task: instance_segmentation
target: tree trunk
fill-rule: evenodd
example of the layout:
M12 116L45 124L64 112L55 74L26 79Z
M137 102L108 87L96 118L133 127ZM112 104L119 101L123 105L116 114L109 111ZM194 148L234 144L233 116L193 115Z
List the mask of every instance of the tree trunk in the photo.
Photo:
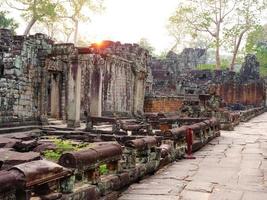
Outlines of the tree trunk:
M28 35L29 34L31 29L37 20L34 18L32 18L28 24L24 32L24 35Z
M219 70L221 69L221 65L220 54L220 22L218 22L218 24L216 26L216 34L215 36L216 42L215 46L216 44L216 69Z
M75 20L75 28L74 37L74 41L73 41L75 45L77 45L78 35L78 20Z
M176 42L175 43L171 48L170 51L175 51L178 45L178 41Z
M234 68L234 66L236 59L239 48L243 37L246 31L245 29L244 32L243 30L239 36L238 40L235 46L233 53L232 62L231 60L230 68L233 72Z
M221 69L221 65L220 54L220 49L219 38L216 38L216 69L219 70Z

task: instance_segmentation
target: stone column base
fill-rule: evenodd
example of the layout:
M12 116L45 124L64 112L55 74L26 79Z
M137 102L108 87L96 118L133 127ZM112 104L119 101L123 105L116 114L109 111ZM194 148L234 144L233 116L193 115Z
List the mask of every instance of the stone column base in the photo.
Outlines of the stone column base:
M42 116L41 115L40 120L41 125L48 125L49 123L48 124L48 120L47 116Z
M70 120L68 120L67 123L67 127L70 128L76 128L80 127L80 121Z

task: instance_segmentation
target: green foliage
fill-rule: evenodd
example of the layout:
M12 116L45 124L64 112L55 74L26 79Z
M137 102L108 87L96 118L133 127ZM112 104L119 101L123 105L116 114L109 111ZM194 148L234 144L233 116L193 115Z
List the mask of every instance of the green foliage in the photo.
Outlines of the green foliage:
M146 38L141 38L139 42L138 43L142 48L147 49L150 53L152 56L154 53L155 49L149 42Z
M21 11L21 15L27 20L34 19L38 21L43 21L49 19L54 19L56 18L58 9L60 8L62 9L59 2L55 1L47 0L14 0L12 1L6 0L7 5L12 8L17 10Z
M261 41L267 41L267 24L263 26L255 26L257 27L253 30L255 31L250 32L247 38L245 49L246 49L246 53L255 53L257 51L258 45Z
M0 28L4 28L12 30L12 32L16 32L15 31L18 27L18 22L17 24L13 18L8 18L7 16L8 12L6 11L0 11Z
M260 66L260 75L263 77L267 76L267 46L259 46L256 51L256 55L258 62L259 60Z
M108 173L107 165L105 164L101 165L100 164L99 171L102 176L103 175Z
M201 64L197 66L197 69L200 70L215 70L215 65L213 64Z
M236 61L237 56L240 50L240 45L248 33L259 24L261 16L267 5L266 0L227 0L223 1L219 0L189 0L185 1L182 1L173 16L169 17L170 27L170 34L182 41L180 37L182 31L185 39L190 35L192 39L197 38L200 33L205 34L205 37L209 37L209 46L215 48L216 48L217 53L215 54L217 67L220 67L220 50L222 46L226 46L228 51L233 53L233 58L230 64L231 68Z
M70 4L66 7L70 7L71 9L65 12L68 13L69 18L70 16L73 20L82 21L89 20L89 18L87 15L83 14L82 10L87 8L88 9L92 12L101 12L104 8L103 4L104 0L71 0L67 2Z
M44 157L49 160L52 160L57 161L60 157L62 153L56 152L58 151L49 150L47 150L43 152Z
M11 1L7 0L4 0L7 5L11 8L17 10L22 13L21 14L21 15L28 23L24 33L25 35L29 34L29 32L34 24L37 22L49 22L47 21L53 22L58 18L59 14L60 13L64 11L62 4L58 1L54 0L15 0Z
M63 153L70 151L77 151L84 148L88 146L88 144L84 143L74 144L70 141L69 140L65 140L55 139L54 142L55 146L56 144L56 149L54 150L47 150L43 152L43 154L46 159L53 160L57 161Z
M197 66L197 69L200 70L214 70L216 69L216 65L214 64L201 64ZM227 59L222 59L221 64L221 69L223 70L229 68L229 60Z
M76 149L74 145L68 140L55 140L54 143L55 143L57 148L59 152L72 151Z
M263 78L263 76L267 76L267 24L263 26L257 26L257 27L254 31L249 34L247 38L246 49L246 53L248 53L255 54L260 64L260 74Z

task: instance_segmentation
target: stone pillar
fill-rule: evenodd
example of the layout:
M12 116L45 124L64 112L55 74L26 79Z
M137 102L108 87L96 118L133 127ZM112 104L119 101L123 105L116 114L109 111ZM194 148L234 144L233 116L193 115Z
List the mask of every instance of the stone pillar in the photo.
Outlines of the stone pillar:
M79 127L80 125L80 105L81 97L80 99L81 93L80 95L81 89L81 69L79 63L78 65L78 60L73 60L71 64L68 69L68 103L67 108L68 116L67 123L68 127Z
M47 82L48 76L48 72L43 68L42 67L41 75L40 90L40 94L38 106L39 107L38 109L39 113L38 113L40 120L41 124L48 124L47 115L47 101L48 93L47 95L48 80Z
M66 76L64 71L62 74L61 92L61 116L63 121L66 122L66 107L67 103L66 94L66 89L67 81Z
M137 111L141 111L143 113L145 90L145 79L146 75L145 72L137 72L135 76L134 96L134 111L133 109L134 114L138 114Z
M92 73L91 80L91 93L90 102L91 100L90 107L90 115L93 116L101 116L102 114L102 72L101 68L98 66L94 66Z
M52 74L51 83L51 117L58 119L59 119L60 115L60 99L59 82L59 74Z

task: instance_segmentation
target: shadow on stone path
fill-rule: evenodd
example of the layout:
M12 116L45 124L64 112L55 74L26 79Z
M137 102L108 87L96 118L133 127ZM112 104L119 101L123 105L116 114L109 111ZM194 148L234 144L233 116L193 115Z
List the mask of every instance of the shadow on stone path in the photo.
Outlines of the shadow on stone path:
M196 160L183 160L173 163L160 171L155 175L141 181L140 183L131 185L121 196L118 200L176 200L180 199L185 200L267 200L267 112L245 123L242 123L234 129L236 131L221 131L221 137L215 139L203 148L194 154Z

